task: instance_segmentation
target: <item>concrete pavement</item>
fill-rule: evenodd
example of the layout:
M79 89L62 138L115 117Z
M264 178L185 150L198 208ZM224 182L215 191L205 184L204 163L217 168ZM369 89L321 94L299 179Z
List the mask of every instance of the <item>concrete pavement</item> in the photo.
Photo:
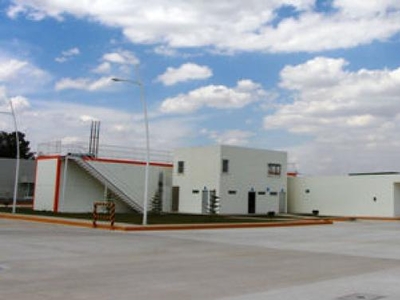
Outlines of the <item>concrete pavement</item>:
M330 299L353 300L400 299L400 222L364 221L336 223L332 225L296 227L166 231L136 232L108 231L22 221L0 219L0 299L28 299L32 300L61 299L105 299L223 299L227 300L268 299L296 299L313 300Z

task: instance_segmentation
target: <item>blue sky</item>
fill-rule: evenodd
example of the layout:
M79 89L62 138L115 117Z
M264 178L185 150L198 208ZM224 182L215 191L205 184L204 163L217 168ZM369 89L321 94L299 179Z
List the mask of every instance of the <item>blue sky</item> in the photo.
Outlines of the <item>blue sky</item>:
M291 167L304 174L342 174L350 172L400 171L399 149L400 93L400 3L396 0L375 1L341 0L323 1L301 0L272 1L258 0L249 1L233 0L206 1L156 0L143 1L125 0L73 1L22 0L0 1L0 111L9 111L8 103L11 99L15 105L20 130L25 132L35 151L40 143L59 140L65 143L88 142L91 120L101 120L101 144L140 147L144 146L143 117L138 88L133 85L111 82L112 77L126 78L143 81L149 108L151 147L160 150L214 144L227 144L288 151ZM7 115L1 114L0 130L13 130L12 122Z

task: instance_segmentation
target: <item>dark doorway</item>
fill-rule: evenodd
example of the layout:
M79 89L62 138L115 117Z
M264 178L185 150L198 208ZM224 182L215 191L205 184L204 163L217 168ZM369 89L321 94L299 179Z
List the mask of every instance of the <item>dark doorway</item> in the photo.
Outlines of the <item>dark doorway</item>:
M248 194L248 213L250 214L254 214L256 211L256 192L252 191L251 190Z
M172 189L172 206L171 208L172 212L178 212L179 210L179 186L173 186Z

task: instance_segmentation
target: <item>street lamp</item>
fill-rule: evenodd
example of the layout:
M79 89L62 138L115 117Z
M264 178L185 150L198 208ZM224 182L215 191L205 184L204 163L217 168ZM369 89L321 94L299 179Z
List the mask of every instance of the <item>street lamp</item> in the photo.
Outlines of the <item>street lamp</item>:
M16 212L16 207L18 188L19 175L20 163L20 148L19 137L16 119L15 113L13 105L11 98L9 102L11 109L11 113L7 112L0 112L1 113L7 114L11 114L13 118L14 123L14 127L16 139L16 161L15 174L14 189L13 196L12 213L15 214Z
M145 179L144 193L143 206L143 219L142 224L147 226L147 217L148 195L149 173L150 157L149 134L149 128L147 111L147 107L145 99L144 91L144 87L141 81L126 79L112 78L113 81L118 82L124 82L135 85L139 86L140 90L140 100L142 104L143 108L145 126L146 144L146 156Z

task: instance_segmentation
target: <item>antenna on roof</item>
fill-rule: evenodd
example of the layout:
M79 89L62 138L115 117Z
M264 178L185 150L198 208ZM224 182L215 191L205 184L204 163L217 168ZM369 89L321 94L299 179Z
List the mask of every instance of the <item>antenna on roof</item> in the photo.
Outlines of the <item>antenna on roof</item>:
M91 124L90 138L89 143L89 155L93 156L91 157L96 157L98 156L99 146L99 141L100 125L100 121L95 121L93 120Z

